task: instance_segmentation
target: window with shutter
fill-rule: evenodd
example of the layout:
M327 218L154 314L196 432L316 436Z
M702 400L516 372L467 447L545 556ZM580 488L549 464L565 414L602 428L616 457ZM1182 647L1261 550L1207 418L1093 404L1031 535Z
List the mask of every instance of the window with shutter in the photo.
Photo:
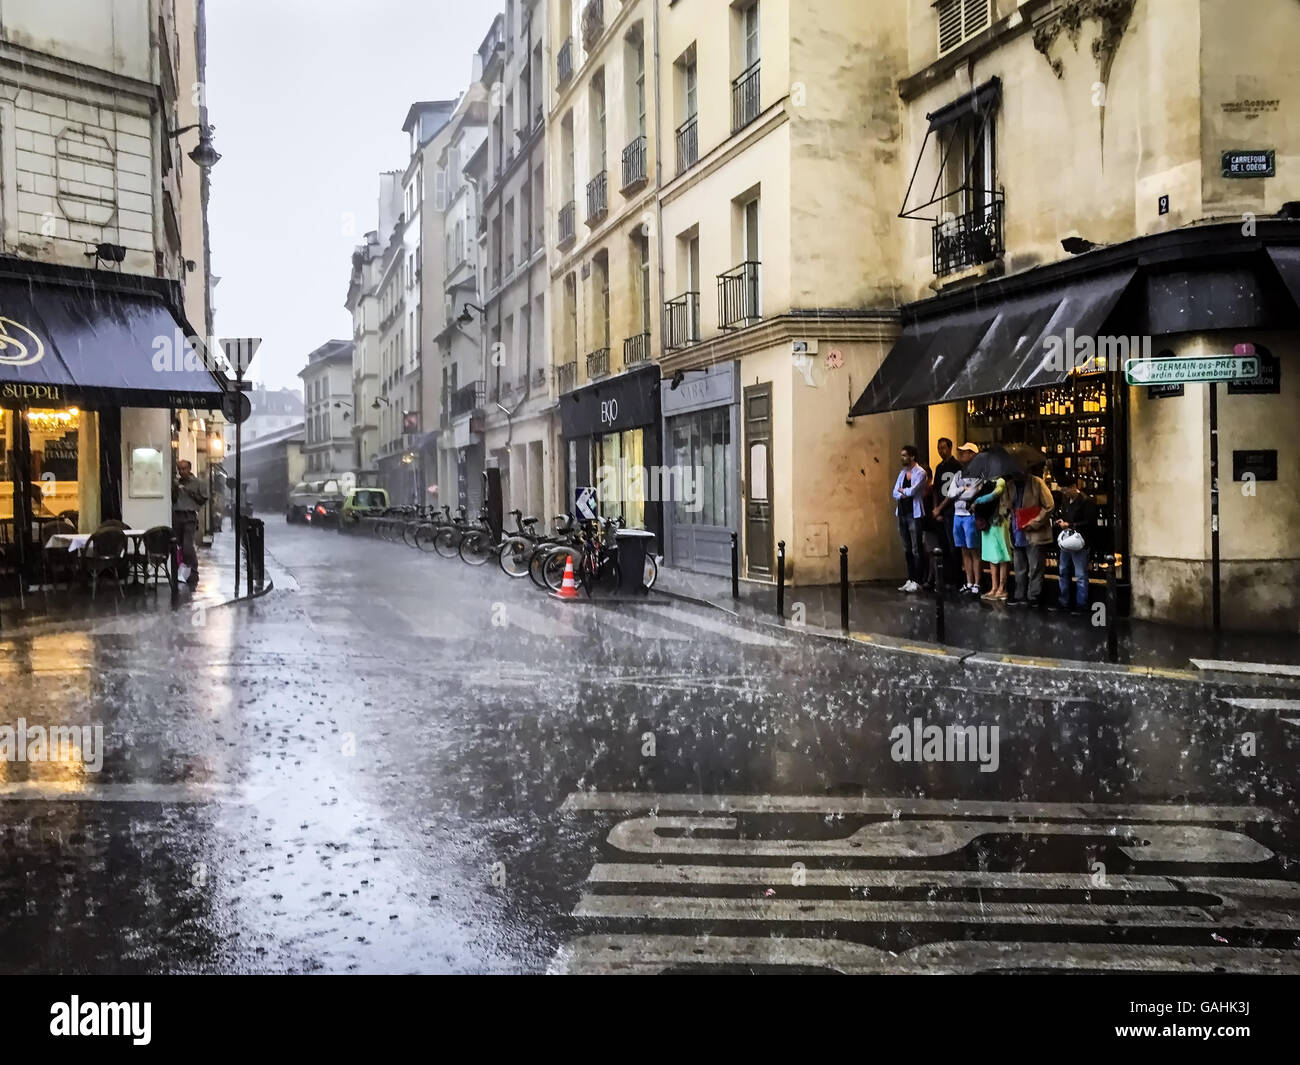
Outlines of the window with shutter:
M938 20L938 49L941 56L951 51L988 28L992 20L991 0L937 0L936 5Z

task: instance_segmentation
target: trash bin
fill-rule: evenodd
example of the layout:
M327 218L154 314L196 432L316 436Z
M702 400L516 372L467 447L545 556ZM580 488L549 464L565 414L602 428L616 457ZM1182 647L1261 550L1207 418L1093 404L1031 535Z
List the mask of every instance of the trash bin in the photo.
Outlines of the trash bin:
M644 578L647 555L653 553L656 545L655 534L646 530L638 529L619 529L616 533L621 578L619 591L625 593L646 593Z

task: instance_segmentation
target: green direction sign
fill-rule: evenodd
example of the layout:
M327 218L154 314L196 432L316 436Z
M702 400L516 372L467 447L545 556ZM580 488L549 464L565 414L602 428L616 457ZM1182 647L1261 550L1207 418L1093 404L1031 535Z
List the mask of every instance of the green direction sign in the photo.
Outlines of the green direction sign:
M1126 379L1130 385L1157 385L1250 379L1259 376L1259 360L1257 356L1212 356L1208 357L1149 359L1130 359L1125 362Z

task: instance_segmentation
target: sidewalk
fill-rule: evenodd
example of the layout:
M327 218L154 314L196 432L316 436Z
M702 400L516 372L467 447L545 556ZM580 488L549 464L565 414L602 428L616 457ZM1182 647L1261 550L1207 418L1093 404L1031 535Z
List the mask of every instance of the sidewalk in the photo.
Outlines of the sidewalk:
M198 551L200 578L195 588L181 583L175 605L167 581L141 588L125 584L121 596L111 580L102 581L93 600L88 589L74 585L70 590L62 586L43 592L39 590L26 593L26 607L20 610L17 596L0 598L0 638L50 631L86 628L104 621L128 617L142 618L171 611L205 609L221 606L234 601L234 538L228 522L224 531L215 535L212 546ZM268 554L266 560L267 586L284 587L287 579ZM246 569L241 558L241 598L247 598Z
M1076 616L949 597L945 603L947 647L975 652L1106 663L1106 629L1092 627L1087 616ZM1300 665L1300 637L1294 635L1209 632L1123 618L1119 622L1119 663L1140 667L1186 670L1192 659ZM932 593L904 594L891 584L867 583L850 586L850 632L923 643L936 644L936 600ZM661 566L655 591L698 601L756 620L777 624L775 585L740 581L740 601L731 599L731 580ZM840 589L837 585L785 588L785 624L789 627L797 604L802 604L804 625L840 633Z

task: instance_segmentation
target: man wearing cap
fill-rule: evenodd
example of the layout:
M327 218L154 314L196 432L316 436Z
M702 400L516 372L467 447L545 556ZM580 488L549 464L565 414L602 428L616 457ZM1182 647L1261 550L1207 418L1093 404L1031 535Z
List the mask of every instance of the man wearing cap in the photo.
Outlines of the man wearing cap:
M961 551L965 582L960 590L964 594L976 596L980 595L981 537L969 508L970 503L978 493L980 482L979 478L968 476L964 468L979 451L977 444L967 441L957 449L956 458L964 469L953 476L946 495L954 503L953 534L954 545Z

